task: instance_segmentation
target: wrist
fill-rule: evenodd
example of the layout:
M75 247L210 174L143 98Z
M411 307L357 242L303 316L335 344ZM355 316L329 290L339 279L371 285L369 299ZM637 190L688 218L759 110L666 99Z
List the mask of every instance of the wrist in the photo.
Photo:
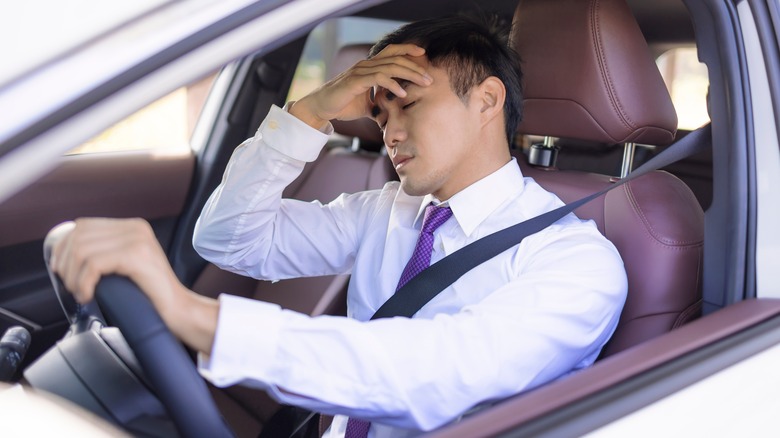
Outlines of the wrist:
M173 334L185 344L194 350L208 354L211 352L217 325L217 321L219 313L219 305L217 300L202 296L190 290L179 284L171 300L163 306L158 307L162 318Z
M321 131L326 127L329 122L330 121L321 117L312 109L308 96L298 101L292 102L288 109L288 113L302 121L313 128Z

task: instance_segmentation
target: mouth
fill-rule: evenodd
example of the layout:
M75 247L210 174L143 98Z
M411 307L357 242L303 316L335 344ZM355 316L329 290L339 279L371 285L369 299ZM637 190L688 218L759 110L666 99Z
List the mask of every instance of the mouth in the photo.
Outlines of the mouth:
M399 170L407 164L413 157L408 155L398 155L394 157L393 157L392 161L394 166L396 170Z

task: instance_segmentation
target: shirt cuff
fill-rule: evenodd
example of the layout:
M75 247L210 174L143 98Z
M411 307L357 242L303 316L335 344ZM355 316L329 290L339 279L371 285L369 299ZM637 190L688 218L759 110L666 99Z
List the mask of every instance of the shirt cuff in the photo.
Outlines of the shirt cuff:
M282 308L277 305L222 293L219 297L219 312L216 332L210 356L198 355L198 370L202 376L218 387L230 386L248 378L262 380L266 380L273 372L272 368L276 362L275 357L282 318Z
M294 116L273 104L267 116L260 126L254 138L260 139L270 147L297 160L308 162L314 161L329 138L329 134L313 128Z
M319 129L319 131L325 134L330 136L334 132L334 128L331 122L329 120L324 126ZM290 101L283 105L285 106L281 109L289 114L289 111L292 106L297 102L295 101Z

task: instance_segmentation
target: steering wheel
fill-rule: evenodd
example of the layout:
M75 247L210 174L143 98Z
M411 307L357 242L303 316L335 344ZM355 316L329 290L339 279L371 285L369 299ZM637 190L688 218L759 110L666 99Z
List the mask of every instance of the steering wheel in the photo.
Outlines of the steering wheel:
M233 433L223 420L202 378L198 373L186 351L169 330L146 295L128 278L116 275L103 277L96 286L95 301L107 320L118 328L133 351L154 391L164 405L181 435L188 437L233 437ZM88 326L89 319L94 318L89 308L78 306L50 267L49 261L53 245L66 235L74 225L71 221L51 229L44 242L44 258L60 302L77 331Z

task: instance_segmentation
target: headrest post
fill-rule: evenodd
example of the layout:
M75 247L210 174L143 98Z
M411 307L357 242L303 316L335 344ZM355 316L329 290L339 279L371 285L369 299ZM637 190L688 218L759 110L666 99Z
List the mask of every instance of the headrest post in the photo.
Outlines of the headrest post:
M625 178L632 170L634 158L636 147L636 143L632 142L628 142L624 144L623 162L622 162L620 178Z
M353 152L357 152L360 150L360 146L361 142L359 137L355 136L356 137L352 137L351 147L351 151Z
M558 152L560 148L555 145L555 139L550 136L545 136L542 143L535 143L530 146L528 160L530 165L541 167L550 168L554 168L556 164Z

